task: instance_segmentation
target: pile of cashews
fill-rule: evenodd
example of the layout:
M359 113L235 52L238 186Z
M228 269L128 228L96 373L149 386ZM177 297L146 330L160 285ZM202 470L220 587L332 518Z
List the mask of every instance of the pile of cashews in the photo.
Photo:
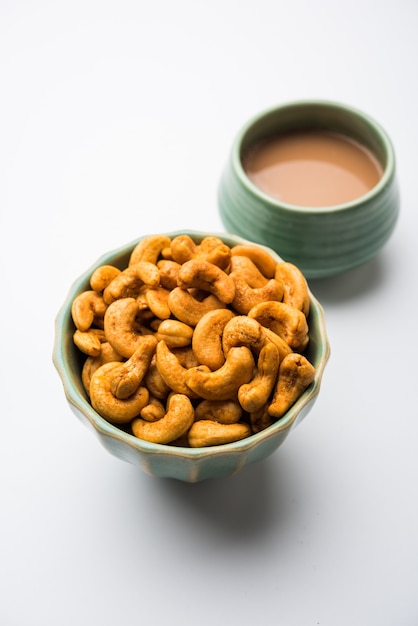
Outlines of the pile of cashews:
M308 317L310 301L306 280L298 268L290 263L276 260L262 247L245 243L229 246L216 236L207 236L198 242L185 234L172 237L158 234L145 237L135 246L125 269L103 264L91 274L90 289L79 294L72 303L72 316L75 326L74 341L79 350L86 356L82 370L82 382L94 409L110 423L128 428L134 436L150 442L196 448L224 444L243 439L266 428L282 417L313 381L316 369L303 354L309 341Z

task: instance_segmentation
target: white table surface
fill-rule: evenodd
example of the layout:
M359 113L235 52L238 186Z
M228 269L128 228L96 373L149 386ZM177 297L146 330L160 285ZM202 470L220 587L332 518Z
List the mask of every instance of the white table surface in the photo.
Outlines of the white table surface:
M190 625L277 623L286 626L416 626L418 622L418 505L417 312L418 230L417 185L418 90L416 77L418 4L413 0L344 2L295 0L291 2L232 0L190 1L75 0L71 2L0 0L1 393L0 470L0 623L5 626ZM224 230L215 204L218 181L236 132L248 118L271 105L302 98L321 98L346 102L369 113L386 128L395 145L402 198L401 216L393 237L374 261L342 277L310 283L325 308L332 352L320 396L309 416L273 456L232 478L192 485L151 478L138 469L111 456L68 409L51 357L54 318L72 281L104 252L144 234L176 229Z

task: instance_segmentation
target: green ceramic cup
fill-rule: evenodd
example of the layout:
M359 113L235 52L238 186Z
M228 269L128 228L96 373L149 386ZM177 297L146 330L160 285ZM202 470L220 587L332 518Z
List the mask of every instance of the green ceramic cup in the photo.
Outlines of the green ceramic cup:
M221 178L218 193L218 201L221 218L228 231L274 249L284 260L292 262L300 268L307 278L320 278L340 274L361 265L373 257L388 240L394 229L399 211L399 195L395 169L395 156L392 144L385 130L366 114L346 105L325 101L298 101L267 110L250 120L240 131L233 144L230 156ZM321 129L345 134L359 142L372 151L382 165L383 175L377 185L368 193L353 201L335 206L321 207L303 207L284 203L265 194L248 179L242 164L242 155L256 141L281 132L307 129Z

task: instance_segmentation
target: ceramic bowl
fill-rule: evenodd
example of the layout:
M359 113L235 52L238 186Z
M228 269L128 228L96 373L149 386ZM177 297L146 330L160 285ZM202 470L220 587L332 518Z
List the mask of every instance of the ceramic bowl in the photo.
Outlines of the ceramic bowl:
M307 278L321 278L342 273L361 265L373 257L382 247L391 235L396 223L399 209L399 196L395 168L395 156L392 144L384 129L366 114L348 106L337 103L322 101L301 101L282 105L264 112L250 120L238 133L219 184L218 201L221 218L227 230L276 250L284 260L293 262L299 267ZM306 129L321 129L345 134L361 143L375 155L382 165L383 175L379 182L370 192L351 202L329 207L303 207L284 203L264 193L249 180L243 168L242 157L246 150L256 141L281 132Z
M94 432L107 450L115 456L139 466L149 474L158 477L166 477L193 483L204 479L224 477L235 473L246 465L265 458L280 446L294 427L307 415L318 395L325 365L330 354L322 307L312 294L308 321L310 329L310 341L307 356L316 369L315 380L291 409L277 422L263 431L235 443L195 449L148 443L109 423L93 409L83 387L81 376L83 357L73 343L74 326L71 315L71 305L77 295L89 288L89 279L94 269L103 264L112 264L122 269L126 267L131 251L141 238L116 250L109 252L100 258L77 279L71 287L63 305L56 318L53 360L62 382L65 394L70 407L77 417ZM243 242L241 238L231 235L181 231L167 234L171 237L181 234L189 234L197 243L207 234L215 234L230 246ZM276 253L270 251L275 258L280 259Z

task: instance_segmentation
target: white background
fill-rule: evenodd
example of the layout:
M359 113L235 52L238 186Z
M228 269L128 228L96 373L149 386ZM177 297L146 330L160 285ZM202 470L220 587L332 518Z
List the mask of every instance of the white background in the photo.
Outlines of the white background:
M412 626L418 625L418 549L417 270L417 28L418 4L413 0L287 1L199 0L100 0L46 1L0 0L1 419L0 440L0 623L5 626L178 625L277 623L286 626ZM192 485L151 478L140 470L111 456L69 410L51 358L54 318L73 280L103 253L144 234L177 229L224 230L215 205L218 182L235 134L246 120L267 107L301 98L323 98L344 102L368 112L386 128L395 145L403 208L394 236L374 261L344 276L310 283L325 308L332 353L318 400L310 414L273 456L232 478Z

